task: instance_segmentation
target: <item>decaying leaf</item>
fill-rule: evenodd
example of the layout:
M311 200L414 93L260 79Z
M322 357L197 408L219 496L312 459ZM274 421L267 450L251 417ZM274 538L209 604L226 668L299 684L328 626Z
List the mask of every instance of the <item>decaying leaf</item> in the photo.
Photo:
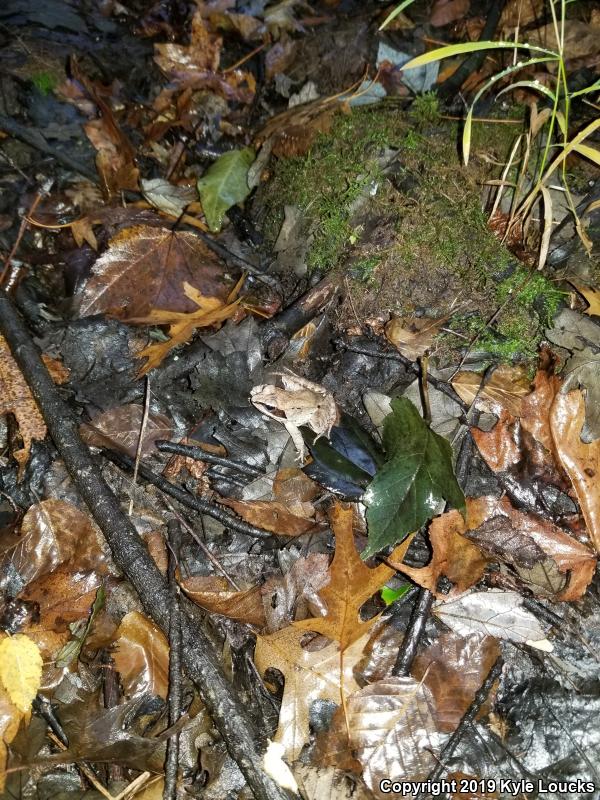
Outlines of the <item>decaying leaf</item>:
M328 436L338 417L338 413L334 398L330 392L319 385L288 371L280 374L283 388L270 384L256 386L251 390L250 400L261 412L283 424L290 435L302 461L305 453L304 441L299 426L307 426L319 436Z
M435 594L438 599L453 597L461 594L479 581L483 575L488 560L479 548L471 542L463 535L466 529L466 524L463 517L458 511L452 510L432 520L429 527L429 538L433 553L431 561L426 567L414 568L397 562L390 556L387 561L417 583ZM452 588L448 591L440 591L438 587L442 576L451 582Z
M36 644L27 636L23 634L17 634L13 636L5 636L0 642L0 680L12 704L21 712L28 713L31 709L32 702L36 695L41 684L42 672L42 657Z
M340 769L332 767L316 767L298 762L292 766L294 774L303 796L308 800L371 800L371 795L365 787Z
M123 617L116 634L115 648L113 656L116 668L119 673L125 694L129 697L142 696L148 694L166 699L168 694L169 646L164 634L155 624L138 611L131 611Z
M464 508L464 497L454 475L451 446L445 439L432 431L419 414L415 406L407 398L397 398L392 401L392 413L385 418L383 442L387 458L385 465L377 473L367 489L363 501L367 507L367 519L369 531L368 546L362 554L363 558L374 554L384 547L402 541L410 531L415 531L426 521L437 513L441 500L446 499L460 510Z
M430 23L433 27L441 27L457 20L461 19L468 13L470 5L470 0L436 0L431 10Z
M135 457L138 449L138 444L141 432L144 412L143 406L139 404L125 404L105 411L93 418L90 423L83 423L80 427L80 433L83 440L89 445L100 447L111 447L127 454L131 457ZM145 424L141 455L146 456L153 452L155 442L160 439L170 439L172 432L172 427L169 419L163 415L150 413Z
M434 613L453 631L462 636L468 636L472 634L483 634L519 643L523 643L550 653L553 649L538 621L531 613L522 608L523 598L516 592L493 589L486 592L469 592L456 599L434 605Z
M246 521L265 529L281 535L290 536L299 536L315 528L316 524L314 519L297 515L290 512L284 504L277 501L260 500L246 501L229 498L222 498L221 502L231 508Z
M185 313L196 312L198 304L183 290L186 284L192 286L204 297L226 301L234 282L226 278L223 266L213 253L192 233L141 225L125 229L112 239L108 249L95 263L91 275L79 296L79 312L81 317L103 313L125 318L145 317L155 309Z
M558 585L560 593L557 598L562 601L577 600L583 595L593 576L596 566L596 559L593 552L550 521L531 513L526 514L514 508L508 498L481 497L467 500L467 523L465 535L489 555L515 567L521 575L523 570L532 570L538 563L546 573L550 567L545 561L550 560L556 565L557 570L563 577L562 582L549 582L545 580L543 586ZM563 586L568 575L568 587Z
M327 586L320 591L320 597L327 607L327 615L298 622L294 625L300 629L316 631L338 642L343 651L358 639L365 635L377 617L362 622L359 614L361 606L393 576L395 569L384 564L372 569L366 566L355 547L353 533L353 510L336 503L331 513L331 521L336 539L335 553L331 568L331 579ZM390 557L392 561L403 558L410 542L406 542L395 550Z
M46 426L28 385L11 353L9 346L5 339L0 334L0 415L13 414L16 418L23 443L23 448L12 453L19 466L19 478L21 478L30 453L31 446L34 440L40 441L44 439L47 431Z
M240 150L235 150L224 153L210 166L198 182L198 189L207 223L211 231L219 231L226 211L236 204L243 202L250 192L250 188L248 184L248 172L255 156L253 148L247 148Z
M197 305L197 311L186 313L155 309L146 317L134 318L128 321L132 322L159 325L168 325L168 334L170 338L166 341L149 345L139 353L139 358L146 358L146 361L139 373L141 375L158 366L173 348L188 341L197 328L214 326L219 324L232 316L238 310L241 300L237 296L244 279L243 276L233 288L225 300L215 297L205 297L196 289L188 284L184 284L184 294Z
M445 736L438 729L434 702L428 687L411 677L391 677L365 687L349 698L347 703L348 723L351 743L364 769L363 777L369 788L378 793L380 780L393 776L394 780L425 780L436 763L435 756L442 747Z
M487 400L494 404L498 404L514 417L519 417L521 413L521 399L530 393L530 380L527 375L527 369L522 365L517 366L509 365L499 365L480 391L483 378L482 374L470 371L459 372L451 381L453 387L462 400L471 405L477 396L482 400Z
M210 611L247 624L253 625L262 630L266 625L265 610L260 586L255 586L249 589L242 591L233 590L228 582L223 578L212 576L191 576L189 577L179 577L179 583L184 593L200 606Z
M558 394L553 403L550 419L552 438L561 464L570 478L585 521L590 539L596 551L600 553L600 439L596 439L588 445L580 440L585 418L585 404L583 394L579 389L565 394Z
M354 678L352 668L360 656L364 641L359 640L342 654L335 641L320 650L310 651L300 645L306 632L293 626L289 626L268 636L258 636L255 654L255 663L262 675L270 667L280 670L284 675L285 683L278 728L274 740L284 745L287 760L292 761L296 759L308 737L309 727L309 712L311 704L317 699L327 699L339 704L358 688Z
M53 571L62 564L73 563L74 570L85 571L91 570L102 573L107 570L106 558L103 551L104 537L89 516L70 503L55 499L48 499L31 506L22 520L20 541L12 552L12 563L26 585Z
M184 211L186 207L197 199L197 193L194 187L184 186L177 186L161 178L149 180L141 180L140 183L143 195L151 205L167 214L178 218Z
M403 355L413 361L424 355L432 346L435 337L446 318L433 320L422 317L413 319L393 318L385 325L385 334L387 338L399 351Z
M591 316L600 316L600 290L596 290L583 286L577 285L576 287L578 292L584 297L589 306L585 309L584 313Z
M17 734L22 719L28 715L21 711L12 703L8 694L0 682L0 792L4 792L6 776L6 768L8 757L8 747Z
M425 649L418 653L411 672L416 679L424 682L431 692L435 702L437 726L442 732L452 733L456 729L493 664L501 653L497 640L491 637L476 635L464 637L451 632L441 634L434 642Z

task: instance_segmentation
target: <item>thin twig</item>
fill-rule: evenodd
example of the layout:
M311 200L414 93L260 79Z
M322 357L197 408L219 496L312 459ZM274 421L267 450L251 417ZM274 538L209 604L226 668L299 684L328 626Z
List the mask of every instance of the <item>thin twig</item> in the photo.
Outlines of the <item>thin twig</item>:
M412 613L407 630L400 646L392 674L397 677L403 677L409 674L433 603L434 596L428 589L420 588L417 601Z
M81 439L77 421L52 380L21 318L8 297L0 292L0 332L4 335L37 403L53 441L74 484L106 539L115 562L136 590L146 613L167 633L169 626L169 595L168 586L130 520L121 508L119 501L106 482L95 459ZM182 649L183 663L187 673L198 689L201 697L232 758L237 764L257 800L288 800L292 794L285 791L264 772L259 734L226 678L212 644L200 627L191 623L187 610L192 604L182 598Z
M172 497L182 504L200 513L205 514L217 520L227 528L249 536L264 538L274 536L273 533L244 522L225 511L215 503L197 497L182 489L141 464L138 473L143 479L154 485L166 494ZM125 454L104 448L103 453L107 459L121 468L132 470L135 461Z
M496 680L500 677L504 663L501 655L492 666L485 680L477 692L471 704L454 732L442 750L437 764L427 778L426 783L437 781L445 771L447 762L452 756L464 734L468 725L472 724L488 696ZM420 791L414 800L423 800L431 794L426 791Z
M216 455L208 452L198 446L184 444L172 442L165 440L157 440L155 445L159 451L179 455L208 463L230 468L244 474L254 478L264 476L265 473L259 469L230 458L222 457Z

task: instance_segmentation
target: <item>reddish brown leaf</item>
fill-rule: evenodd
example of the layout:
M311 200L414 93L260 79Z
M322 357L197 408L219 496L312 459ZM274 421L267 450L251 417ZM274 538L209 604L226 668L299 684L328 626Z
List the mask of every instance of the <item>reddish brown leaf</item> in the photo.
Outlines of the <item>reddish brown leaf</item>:
M276 501L265 501L261 500L243 501L230 498L222 498L220 502L230 507L247 522L278 534L289 536L299 536L315 528L315 519L297 516L291 513L284 504Z
M14 549L12 555L12 563L27 584L40 577L54 571L62 564L70 563L74 569L82 571L93 570L104 574L108 569L105 556L102 550L104 543L102 534L89 516L68 502L54 499L48 499L31 506L23 518L21 529L21 541Z
M423 680L431 692L435 701L437 722L440 730L450 733L456 729L500 652L498 641L492 637L475 635L464 638L451 632L440 635L434 643L418 654L413 665L412 675L419 681Z
M262 630L266 625L265 611L260 586L256 586L244 591L235 591L224 578L209 576L192 576L185 578L179 578L179 583L184 592L196 603L207 610L247 624L253 625Z
M142 405L136 404L128 404L110 409L98 415L89 423L83 423L80 427L80 433L84 441L89 445L100 447L109 447L125 453L132 457L136 456L141 431L144 410ZM170 420L166 416L150 413L145 426L141 455L146 456L153 452L155 442L160 439L170 439L172 432Z
M222 264L194 234L147 226L138 226L124 230L111 240L109 248L95 263L92 274L79 296L81 317L102 313L109 313L119 317L145 317L155 309L179 312L192 312L197 310L197 304L185 294L184 287L186 283L199 290L204 296L225 301L234 285L232 280L226 278Z
M115 651L113 657L125 694L129 697L148 694L166 699L168 692L168 679L169 649L167 640L161 630L140 612L132 611L125 615L116 633Z
M433 552L431 562L424 568L411 568L388 557L388 561L398 569L420 585L432 592L438 599L442 599L459 595L478 582L481 578L488 560L477 546L473 545L463 534L466 529L466 524L460 512L453 510L431 520L429 528L429 536ZM441 577L445 577L454 585L449 592L438 591L438 583Z
M557 394L552 409L550 422L552 439L561 464L570 478L586 524L588 533L596 552L600 552L600 438L588 444L581 441L581 434L585 420L585 402L581 390L577 390L564 394Z
M441 27L457 20L461 19L468 13L470 6L470 0L436 0L432 9L430 19L430 24L434 27Z
M19 596L22 599L39 605L40 627L59 633L67 631L69 624L88 617L98 589L102 582L101 576L95 571L81 571L66 564L55 571L45 575L29 584Z

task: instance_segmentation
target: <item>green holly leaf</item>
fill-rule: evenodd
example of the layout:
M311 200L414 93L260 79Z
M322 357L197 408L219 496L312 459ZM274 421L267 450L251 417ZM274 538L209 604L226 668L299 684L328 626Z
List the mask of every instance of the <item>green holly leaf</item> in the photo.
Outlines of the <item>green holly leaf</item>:
M220 230L225 212L234 205L243 201L248 195L250 191L248 184L248 171L254 160L255 156L254 149L248 148L226 152L215 161L198 181L198 191L200 195L203 211L209 228L215 232Z
M367 518L369 538L367 548L361 553L362 558L368 558L383 548L401 542L411 531L415 531L435 515L439 502L443 499L464 513L466 500L453 472L451 447L447 440L432 431L427 423L422 419L414 405L407 398L397 398L392 401L392 413L387 416L384 423L383 442L388 459L372 480L363 497L363 501L367 507Z

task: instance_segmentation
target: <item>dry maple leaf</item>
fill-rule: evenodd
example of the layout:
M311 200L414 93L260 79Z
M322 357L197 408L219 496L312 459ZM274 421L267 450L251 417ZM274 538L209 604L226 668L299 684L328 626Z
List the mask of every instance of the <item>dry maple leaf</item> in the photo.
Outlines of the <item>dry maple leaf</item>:
M91 275L79 296L79 312L81 317L102 313L108 313L121 318L144 318L155 309L183 313L196 312L199 304L183 289L187 284L196 288L203 298L219 299L223 304L233 288L233 281L226 277L223 265L211 251L192 233L141 225L125 229L112 239L107 250L95 263Z
M557 394L553 403L550 418L550 429L555 448L561 464L569 476L583 515L589 536L596 552L600 552L600 484L598 479L600 471L600 438L588 444L581 441L581 434L585 420L585 402L583 394L579 389L565 394Z
M327 609L327 616L308 619L294 623L297 628L315 631L338 642L343 651L367 632L376 620L378 616L366 621L362 621L359 614L361 606L387 582L395 574L395 568L382 564L373 569L369 568L361 558L355 546L352 529L353 515L352 509L336 504L331 513L331 522L335 535L335 553L331 568L331 581L319 594ZM401 561L412 539L408 537L388 558L393 561Z

